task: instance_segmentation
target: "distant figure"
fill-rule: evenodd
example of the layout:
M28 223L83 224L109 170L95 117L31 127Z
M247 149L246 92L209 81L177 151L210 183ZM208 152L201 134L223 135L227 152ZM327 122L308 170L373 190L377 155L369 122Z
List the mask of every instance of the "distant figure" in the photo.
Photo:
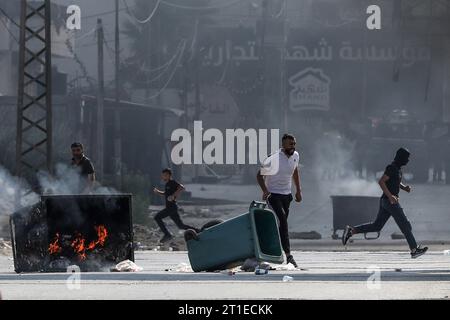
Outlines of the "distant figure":
M267 201L277 216L279 221L279 229L282 247L286 255L286 260L297 268L298 266L290 251L290 246L288 224L289 207L293 199L292 192L292 180L294 180L296 189L295 198L295 202L301 202L302 198L300 183L300 176L298 167L299 161L299 154L295 149L296 141L295 137L289 134L285 134L282 139L282 148L267 158L262 167L257 174L257 181L263 193L262 199ZM269 167L273 160L278 161L278 167L276 172L272 172Z
M77 184L78 193L85 194L90 193L94 187L95 177L95 172L94 167L90 159L84 155L84 148L82 144L78 142L74 142L71 146L72 156L72 166L79 175L79 180Z
M188 225L184 224L178 212L178 208L176 200L181 193L185 189L183 185L172 179L172 169L167 168L162 171L161 178L165 183L165 191L161 191L155 187L153 190L155 194L158 194L165 197L165 208L156 214L154 218L164 235L160 242L163 243L171 240L173 237L165 225L163 221L164 218L169 217L174 221L178 228L183 230L192 229L198 232L198 229Z
M411 251L411 257L416 258L424 254L429 249L426 247L422 248L418 246L412 232L412 228L399 202L399 193L400 189L410 193L411 187L402 183L402 167L409 163L410 152L404 148L400 148L397 152L394 161L386 167L384 174L380 179L379 184L383 192L380 202L380 206L378 214L374 222L353 227L347 226L343 234L342 239L343 244L346 245L349 239L354 235L359 233L380 232L389 218L392 216L407 240L409 246Z

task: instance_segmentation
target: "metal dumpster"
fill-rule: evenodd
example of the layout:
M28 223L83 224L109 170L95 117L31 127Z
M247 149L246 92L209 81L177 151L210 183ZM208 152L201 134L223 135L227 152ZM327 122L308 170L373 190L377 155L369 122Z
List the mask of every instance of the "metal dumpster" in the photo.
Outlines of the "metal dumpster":
M208 228L190 238L186 238L189 259L193 272L221 270L241 265L247 258L255 258L261 261L265 261L273 263L283 263L283 257L277 221L275 214L270 210L265 208L266 204L253 201L248 212ZM192 229L186 232L194 233Z
M43 195L36 205L24 208L10 216L11 235L15 269L16 273L27 272L66 272L69 265L78 265L81 271L97 272L107 270L119 262L128 259L134 261L132 219L132 200L130 194L116 194L112 195Z
M355 226L357 225L374 221L378 213L380 197L366 196L331 196L333 209L333 232L332 239L340 239L336 232L338 230L344 230L347 225ZM377 236L369 238L365 233L364 235L367 240L378 238L380 234L377 232Z

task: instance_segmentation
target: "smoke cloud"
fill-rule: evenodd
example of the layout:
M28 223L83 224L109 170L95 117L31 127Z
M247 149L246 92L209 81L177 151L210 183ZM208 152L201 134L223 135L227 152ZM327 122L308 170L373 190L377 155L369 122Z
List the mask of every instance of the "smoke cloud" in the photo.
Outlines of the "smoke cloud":
M0 166L0 215L9 215L16 211L16 204L15 202L17 198L20 199L19 207L22 207L32 205L38 202L39 198L37 194L33 193L25 194L27 189L25 183L21 181L16 177L12 176L7 170Z
M33 192L27 194L29 187L25 182L14 176L7 170L0 166L0 215L9 215L13 213L18 209L15 202L18 197L20 199L19 208L36 204L39 200L39 195ZM38 180L42 190L43 194L48 195L53 194L57 195L68 194L79 194L78 185L79 187L79 174L72 168L65 164L57 164L55 168L55 174L52 176L45 172L38 172ZM120 192L113 188L101 186L99 183L96 183L90 194L97 194L108 195L117 194Z
M358 162L359 159L356 153L356 145L343 136L336 132L326 132L316 145L315 155L315 173L317 181L328 191L333 195L373 196L379 196L381 191L378 185L374 179L367 179L362 177L361 173L357 172Z

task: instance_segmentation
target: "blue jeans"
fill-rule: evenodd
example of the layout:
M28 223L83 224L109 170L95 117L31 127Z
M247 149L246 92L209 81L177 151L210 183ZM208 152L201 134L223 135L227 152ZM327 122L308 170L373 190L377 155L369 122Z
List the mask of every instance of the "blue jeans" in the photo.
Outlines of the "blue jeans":
M390 217L392 216L407 240L410 249L414 249L418 247L415 239L412 233L412 227L405 214L403 209L399 203L395 204L391 204L387 197L383 196L380 200L380 206L378 214L374 222L366 224L364 224L354 227L354 230L358 233L380 232Z

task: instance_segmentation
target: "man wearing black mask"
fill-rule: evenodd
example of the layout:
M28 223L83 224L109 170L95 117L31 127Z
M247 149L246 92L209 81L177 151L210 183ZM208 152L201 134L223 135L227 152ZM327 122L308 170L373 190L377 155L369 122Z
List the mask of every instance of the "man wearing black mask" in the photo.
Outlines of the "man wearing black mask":
M344 246L352 236L359 233L379 232L384 226L388 219L392 216L407 240L409 246L411 251L411 257L416 258L424 254L428 250L427 246L422 248L418 246L412 232L412 228L399 202L399 193L400 189L410 193L411 187L402 183L402 167L409 163L410 152L404 148L400 148L397 152L394 161L386 167L384 174L379 181L383 194L380 200L380 208L377 216L374 222L353 227L347 226L343 234L342 239Z

